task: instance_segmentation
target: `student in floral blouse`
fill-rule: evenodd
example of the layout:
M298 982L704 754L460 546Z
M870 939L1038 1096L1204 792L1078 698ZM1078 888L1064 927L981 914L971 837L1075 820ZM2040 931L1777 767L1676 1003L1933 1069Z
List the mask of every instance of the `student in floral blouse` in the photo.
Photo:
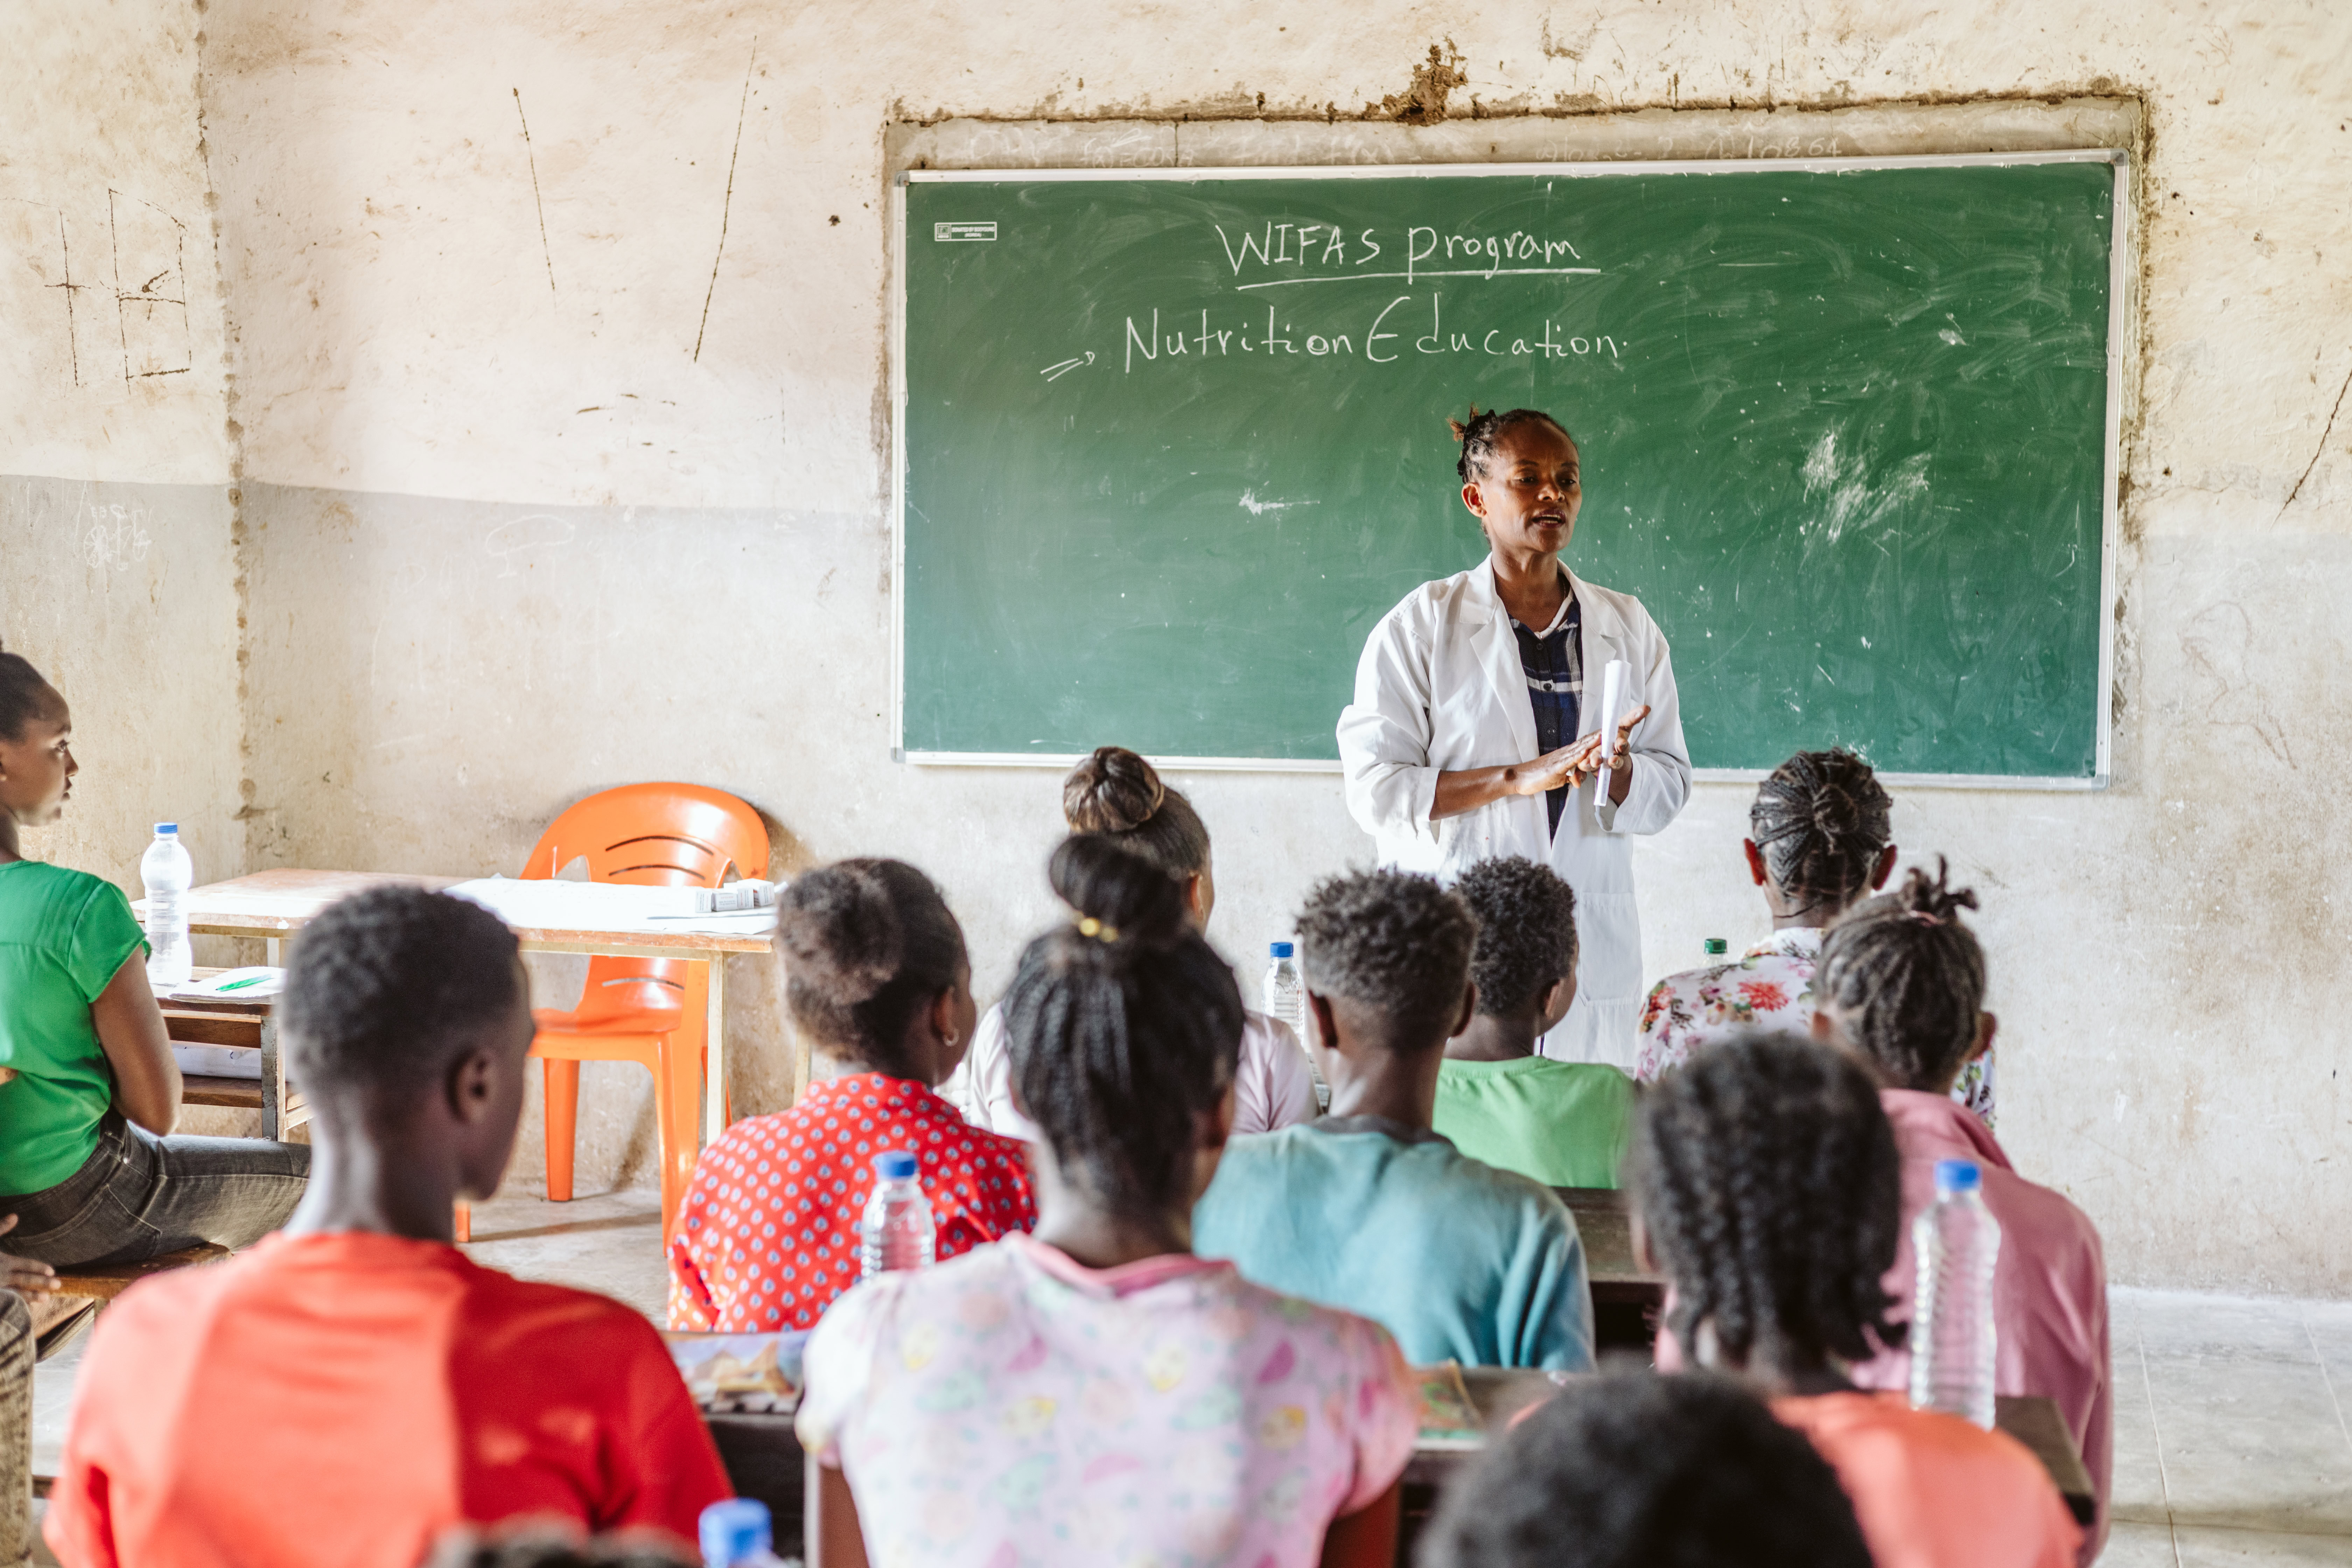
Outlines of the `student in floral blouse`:
M1419 1424L1415 1386L1390 1334L1363 1318L1279 1295L1192 1251L1191 1213L1228 1139L1244 1009L1234 975L1186 921L1180 886L1153 866L1091 835L1057 850L1055 874L1080 917L1030 943L1004 1002L1014 1099L1036 1126L1037 1230L925 1269L881 1275L845 1295L810 1339L796 1428L806 1453L810 1568L1094 1568L1099 1564L1232 1565L1235 1568L1384 1568L1395 1561L1401 1482Z
M1891 839L1891 800L1866 763L1847 750L1797 752L1765 781L1751 809L1751 836L1743 846L1750 875L1765 891L1774 932L1735 961L1671 975L1653 988L1639 1024L1635 1078L1645 1084L1682 1063L1697 1048L1754 1026L1808 1031L1813 1006L1811 991L1826 927L1887 880L1898 853ZM1969 1063L1951 1095L1991 1125L1994 1109L1992 1057L1989 1053Z
M788 1111L738 1121L700 1154L668 1246L671 1329L738 1332L807 1329L860 1277L859 1223L883 1152L912 1152L935 1219L937 1255L945 1259L1031 1226L1035 1216L1024 1145L971 1125L932 1089L954 1069L973 1033L975 1012L963 933L934 885L917 868L894 859L847 859L800 877L782 899L778 924L788 974L787 1001L796 1027L812 1042L819 1076Z

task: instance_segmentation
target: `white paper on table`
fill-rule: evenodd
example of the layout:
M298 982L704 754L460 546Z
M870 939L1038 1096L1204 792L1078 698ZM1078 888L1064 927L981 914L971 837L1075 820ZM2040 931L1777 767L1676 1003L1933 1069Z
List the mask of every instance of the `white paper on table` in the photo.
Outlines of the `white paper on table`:
M698 889L546 879L488 878L455 884L445 891L485 907L509 925L524 929L617 931L640 929L672 933L704 931L738 935L760 935L773 925L772 909L737 915L698 914L696 908Z
M267 966L247 966L226 970L201 980L193 980L165 993L169 997L184 999L214 998L239 1001L257 1002L275 997L284 991L285 969Z
M1615 732L1623 705L1629 670L1625 661L1612 658L1606 664L1603 674L1600 725L1596 732L1601 737L1601 790L1606 790L1605 777L1615 749Z

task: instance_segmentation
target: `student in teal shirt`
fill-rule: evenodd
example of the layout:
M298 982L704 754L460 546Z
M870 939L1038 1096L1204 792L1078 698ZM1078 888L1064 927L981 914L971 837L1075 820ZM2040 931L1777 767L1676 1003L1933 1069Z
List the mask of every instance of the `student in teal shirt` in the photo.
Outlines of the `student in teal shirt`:
M1555 1187L1614 1188L1632 1130L1635 1089L1630 1078L1607 1063L1559 1062L1535 1055L1536 1042L1566 1015L1575 994L1578 946L1574 895L1569 885L1548 868L1520 857L1486 860L1470 868L1454 886L1479 923L1471 968L1478 1005L1471 1025L1448 1042L1437 1088L1433 1126L1466 1154Z
M1556 1195L1540 1184L1465 1156L1431 1126L1445 1042L1475 1011L1469 971L1476 922L1463 900L1430 879L1391 870L1329 879L1314 890L1297 921L1311 1027L1332 1095L1328 1117L1231 1143L1193 1214L1195 1251L1231 1261L1254 1283L1370 1317L1389 1330L1412 1362L1583 1371L1593 1363L1586 1259L1572 1220Z

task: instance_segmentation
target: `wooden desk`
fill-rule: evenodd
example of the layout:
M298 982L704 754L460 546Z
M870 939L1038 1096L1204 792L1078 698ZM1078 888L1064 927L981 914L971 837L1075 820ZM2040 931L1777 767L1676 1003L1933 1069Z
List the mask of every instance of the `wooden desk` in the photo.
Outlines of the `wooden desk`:
M1629 1350L1647 1354L1654 1337L1654 1318L1664 1304L1664 1280L1641 1268L1633 1252L1630 1215L1622 1191L1604 1188L1555 1188L1574 1219L1586 1254L1597 1351Z
M243 1001L229 997L159 997L170 1039L176 1044L204 1045L259 1053L259 1079L200 1075L184 1075L184 1101L188 1104L260 1110L264 1114L263 1135L278 1142L310 1119L310 1110L299 1090L286 1077L277 1026L270 1000ZM216 969L194 969L192 978L201 980L222 972Z
M726 1128L725 1058L723 1027L724 960L728 954L771 952L772 937L703 931L666 932L626 930L516 929L515 933L525 952L690 960L682 1032L699 1031L697 1037L680 1040L681 1048L708 1047L708 1062L703 1124L705 1142L715 1140ZM441 876L290 869L265 871L194 889L184 897L191 931L197 933L262 939L268 942L268 963L282 964L280 943L330 904L368 888L392 883L442 889L467 879ZM795 1100L804 1085L803 1070L796 1065L792 1090Z

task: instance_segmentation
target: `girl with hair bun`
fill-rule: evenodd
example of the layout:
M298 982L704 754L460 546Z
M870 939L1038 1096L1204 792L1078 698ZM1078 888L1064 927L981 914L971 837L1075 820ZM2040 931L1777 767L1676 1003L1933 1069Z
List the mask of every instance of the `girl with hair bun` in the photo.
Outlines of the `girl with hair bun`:
M1747 870L1764 893L1773 931L1736 960L1672 974L1651 990L1640 1021L1635 1078L1645 1084L1688 1059L1697 1048L1751 1026L1808 1030L1815 1003L1814 979L1828 927L1887 881L1898 856L1891 830L1891 799L1865 761L1843 748L1793 754L1760 785L1750 813L1750 835L1742 844ZM1991 1125L1993 1105L1990 1055L1970 1060L1953 1086L1953 1096Z
M874 1157L898 1150L914 1153L935 1223L937 1257L945 1259L1033 1225L1035 1215L1024 1152L1019 1142L970 1126L933 1089L957 1068L972 1033L975 1010L963 932L934 884L916 868L890 858L853 858L806 874L780 899L778 930L793 1023L811 1039L817 1079L787 1111L737 1121L699 1156L668 1245L670 1326L677 1331L758 1331L809 1328L860 1275L858 1223L877 1179Z
M1160 867L1099 833L1071 837L1052 858L1073 918L1029 943L1003 1003L1015 1096L1034 1118L1038 1227L947 1264L863 1283L837 1304L808 1342L797 1431L810 1458L806 1542L812 1568L880 1562L907 1567L1019 1563L1026 1568L1094 1568L1095 1563L1216 1563L1270 1568L1386 1568L1395 1561L1401 1483L1419 1425L1416 1386L1389 1333L1360 1316L1277 1294L1192 1251L1192 1213L1232 1132L1244 1008L1232 972L1200 936L1181 887Z
M1106 745L1077 764L1063 782L1063 812L1072 833L1097 835L1157 869L1176 886L1184 917L1193 930L1204 931L1216 900L1209 834L1187 797L1163 782L1148 760L1123 748ZM1287 1025L1251 1010L1245 1014L1236 1079L1235 1132L1258 1133L1312 1119L1317 1110L1312 1070L1301 1042ZM1013 1103L1008 1040L1001 1007L992 1007L982 1021L960 1086L967 1117L976 1125L1034 1142L1036 1127ZM1076 905L1061 871L1049 868L1049 879L1064 903Z

